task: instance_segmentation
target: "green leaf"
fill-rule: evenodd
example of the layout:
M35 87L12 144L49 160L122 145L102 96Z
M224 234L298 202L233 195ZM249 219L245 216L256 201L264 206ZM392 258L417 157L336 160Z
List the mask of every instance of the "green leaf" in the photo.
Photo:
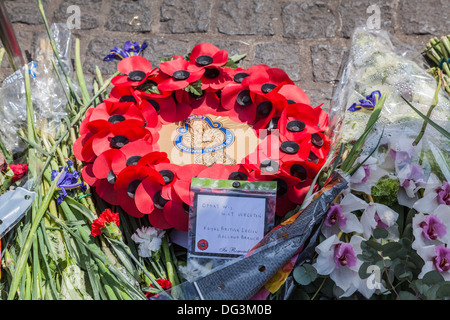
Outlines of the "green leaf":
M418 300L418 299L415 295L410 292L406 291L400 291L399 294L399 299L404 300Z
M365 242L367 245L377 251L381 251L382 246L381 243L369 240Z
M424 284L431 285L442 283L445 281L441 274L436 270L432 270L424 275L422 280Z
M379 227L379 228L374 229L373 234L374 238L379 239L388 237L388 231L384 228Z
M227 63L223 66L231 69L235 69L237 68L237 64L232 60L229 58L227 62Z
M389 242L383 245L381 250L385 256L390 256L394 254L399 250L402 249L402 245L400 243L396 242Z
M304 285L304 286L309 284L317 278L317 273L316 269L312 266L308 264L304 264L304 265L296 267L293 272L293 276L296 282L297 281L300 285Z
M245 58L246 56L246 54L236 54L232 56L229 59L233 61L235 63L236 63L241 60Z
M410 103L407 99L402 96L401 96L404 101L421 117L429 124L435 128L435 129L445 137L450 140L450 133L443 128L441 127L433 121L428 117L421 112Z
M436 299L450 298L450 283L446 282L442 284L441 284L439 288L437 289L436 294Z

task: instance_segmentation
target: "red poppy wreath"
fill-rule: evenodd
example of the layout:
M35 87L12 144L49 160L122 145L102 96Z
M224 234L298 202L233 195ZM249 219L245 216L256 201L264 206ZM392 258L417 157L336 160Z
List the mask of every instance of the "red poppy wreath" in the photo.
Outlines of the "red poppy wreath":
M153 226L162 229L175 228L187 232L190 200L189 190L192 177L238 180L278 181L276 215L283 216L303 202L304 198L330 149L330 140L325 133L328 126L328 115L320 107L312 107L304 91L296 85L283 70L260 64L246 69L238 67L228 53L209 43L199 43L186 57L174 56L163 60L156 69L141 53L147 44L135 44L124 50L115 47L104 60L120 59L116 69L121 73L112 79L113 87L109 96L95 107L88 109L80 127L80 136L72 146L76 158L84 162L82 176L101 198L111 205L118 205L127 213L138 218L147 216ZM238 157L227 151L237 144L248 136L258 142L255 148Z

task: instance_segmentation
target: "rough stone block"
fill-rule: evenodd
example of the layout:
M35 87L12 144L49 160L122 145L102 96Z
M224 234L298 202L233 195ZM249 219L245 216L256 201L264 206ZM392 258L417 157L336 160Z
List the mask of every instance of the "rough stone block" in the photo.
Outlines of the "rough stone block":
M243 1L235 0L233 1L225 1L219 2L219 6L217 14L217 27L219 32L230 35L261 35L270 36L274 35L273 19L275 18L275 8L276 2L272 1Z
M274 43L269 43L257 44L255 47L254 64L265 64L271 67L283 69L289 76L294 82L300 80L300 54L298 45L294 44L288 44L280 42L276 42Z
M26 24L33 25L43 24L43 20L37 5L37 1L33 0L17 0L13 1L4 1L5 7L8 13L9 18L12 23L17 22ZM42 1L44 8L45 8L49 1Z
M284 37L300 39L311 38L331 38L336 36L337 23L334 10L331 5L332 1L324 2L319 1L313 2L305 1L307 2L287 2L282 8L282 13L283 33Z
M211 2L207 0L165 0L162 4L161 8L160 27L160 31L164 33L202 33L208 31L210 23Z
M109 13L108 18L105 23L105 28L112 31L135 32L151 32L152 16L152 12L157 9L155 2L150 0L142 1L143 0L135 1L127 0L129 1L113 1Z
M346 38L350 38L355 27L367 26L369 21L369 27L372 27L371 21L375 18L379 18L379 28L391 32L394 30L393 20L394 18L394 5L393 1L383 1L361 0L357 1L353 0L343 0L338 8L342 23L342 36Z
M95 29L99 27L99 21L101 18L103 13L102 10L102 0L64 0L60 5L58 9L54 13L54 22L67 22L70 17L75 13L67 8L72 5L79 6L80 10L80 30L86 30Z
M343 61L344 56L348 48L344 46L334 46L330 44L320 44L311 46L311 56L313 73L313 77L314 81L327 82L333 82L337 80L339 69Z
M405 33L410 35L411 34L420 35L424 34L441 35L445 35L449 33L450 27L450 2L447 0L430 0L425 2L418 0L409 0L407 1L403 0L400 4L400 12L402 23L402 27Z

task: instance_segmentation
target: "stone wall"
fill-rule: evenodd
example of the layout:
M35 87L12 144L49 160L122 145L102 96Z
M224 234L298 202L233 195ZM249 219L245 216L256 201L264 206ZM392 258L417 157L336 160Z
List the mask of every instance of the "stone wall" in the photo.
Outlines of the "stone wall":
M248 55L240 65L245 68L254 64L263 63L273 67L283 68L297 84L305 90L310 97L313 105L328 104L338 80L338 71L344 55L350 44L350 37L355 26L365 25L372 12L366 12L369 6L376 5L380 8L381 28L390 32L395 43L406 44L419 52L431 37L448 34L450 30L450 2L446 0L354 0L307 1L247 0L78 0L43 0L48 22L66 22L71 13L66 13L69 5L78 5L81 11L81 29L73 29L73 35L80 39L83 64L86 73L92 76L96 65L100 68L105 78L115 71L116 62L103 62L103 58L113 46L122 46L126 40L146 42L150 45L144 54L156 67L159 58L179 54L184 55L198 42L210 42L232 54L237 53ZM17 34L22 50L32 57L39 37L45 36L45 29L35 0L6 0L5 4ZM0 82L11 72L6 58L0 70Z

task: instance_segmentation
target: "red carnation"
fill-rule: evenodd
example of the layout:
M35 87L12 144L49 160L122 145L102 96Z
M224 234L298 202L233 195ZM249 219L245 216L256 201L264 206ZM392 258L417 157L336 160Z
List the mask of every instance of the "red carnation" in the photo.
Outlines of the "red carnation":
M11 180L13 183L22 178L27 172L28 168L27 164L11 164L9 165L10 169L14 172L14 175Z
M116 229L120 232L118 228L120 222L119 217L119 213L114 213L109 209L105 209L99 217L92 222L92 226L90 227L92 228L91 235L95 237L105 232L108 236L109 236L113 235L109 232L115 229Z
M168 279L162 278L158 279L156 281L163 290L169 290L172 286L171 282ZM152 298L150 297L156 298L160 295L159 294L155 292L148 292L145 294L147 298ZM154 288L155 287L151 284L150 283L150 288Z

